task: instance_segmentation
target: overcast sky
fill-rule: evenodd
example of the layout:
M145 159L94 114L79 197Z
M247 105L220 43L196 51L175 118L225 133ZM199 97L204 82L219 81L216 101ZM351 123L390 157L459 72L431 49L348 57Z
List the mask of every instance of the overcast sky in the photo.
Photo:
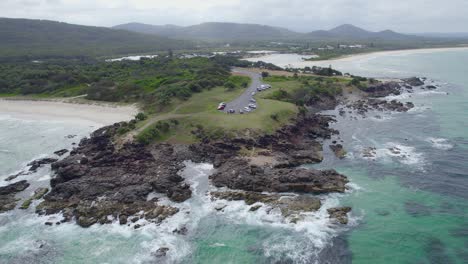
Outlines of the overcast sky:
M386 29L391 29L402 32L468 32L468 0L0 0L0 17L46 19L86 25L109 26L131 22L138 22L150 24L166 24L189 25L212 21L254 23L285 27L299 31L310 31L318 29L328 29L344 23L350 23L374 31Z

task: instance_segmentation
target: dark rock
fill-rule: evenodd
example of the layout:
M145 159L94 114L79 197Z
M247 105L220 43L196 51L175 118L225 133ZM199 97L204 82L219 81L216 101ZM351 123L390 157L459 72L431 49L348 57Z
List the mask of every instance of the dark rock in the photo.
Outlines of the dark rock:
M437 89L437 87L433 85L428 85L424 88L426 89L431 90Z
M62 156L67 153L70 152L66 149L62 149L62 150L55 151L54 154L59 155L57 156Z
M168 251L169 251L169 248L165 247L163 247L159 248L156 252L155 251L152 255L157 258L165 257L166 256Z
M96 219L92 217L80 216L77 221L77 224L81 226L82 227L86 228L91 226L96 223L97 223L97 219Z
M134 229L138 229L142 227L141 226L140 224L136 224L135 226L134 224Z
M120 225L124 225L128 223L127 222L128 217L125 215L120 215L119 218L119 223Z
M53 224L52 222L45 222L45 225L50 226L54 225Z
M317 210L321 207L321 203L319 199L310 196L304 195L286 197L279 194L266 194L255 192L231 191L224 192L211 192L211 196L214 198L227 200L232 201L236 201L243 200L247 205L251 205L258 202L266 204L272 207L280 209L284 217L289 217L298 213L303 212L312 212ZM263 205L254 205L248 210L253 211L257 211Z
M380 83L373 85L372 85L364 89L364 90L369 96L374 97L384 97L388 96L392 94L397 95L401 94L401 87L399 83L397 82L382 82L384 83Z
M333 170L328 170L322 171L313 169L291 168L279 169L281 168L267 168L261 173L252 174L247 160L237 158L228 161L218 168L217 172L211 175L210 178L216 187L226 187L233 189L256 192L290 192L311 193L320 194L318 193L345 192L345 186L348 181L346 177Z
M423 82L420 78L414 77L410 77L412 78L403 79L404 82L411 86L415 87L424 85L424 80Z
M20 176L27 175L28 175L31 173L29 172L22 171L18 173L13 175L8 176L5 180L6 181L11 181L15 179Z
M339 207L335 208L331 208L327 209L328 212L330 216L330 218L334 218L335 219L340 223L344 225L345 225L348 223L348 219L347 214L352 210L351 207Z
M58 159L52 158L43 158L45 159L41 159L35 160L26 165L31 166L28 171L34 172L39 168L44 165L50 164L55 162L59 160Z
M250 211L256 211L262 207L262 205L253 205L255 206L251 206L249 210Z
M176 229L172 232L180 235L187 235L188 231L188 229L184 226L179 229Z
M337 144L335 145L331 145L329 146L331 150L332 150L336 157L341 159L345 158L346 154L347 154L342 145L341 144ZM336 141L335 142L336 144Z
M23 180L9 185L8 186L0 187L0 195L8 195L15 194L24 190L29 187L30 184L25 180Z

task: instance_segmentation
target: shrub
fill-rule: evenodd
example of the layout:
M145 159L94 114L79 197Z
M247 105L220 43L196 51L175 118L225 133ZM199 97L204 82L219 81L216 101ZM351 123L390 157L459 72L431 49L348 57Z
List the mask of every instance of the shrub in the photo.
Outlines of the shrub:
M147 119L147 115L143 114L145 113L139 112L141 113L138 113L135 117L136 120L141 121L145 120Z

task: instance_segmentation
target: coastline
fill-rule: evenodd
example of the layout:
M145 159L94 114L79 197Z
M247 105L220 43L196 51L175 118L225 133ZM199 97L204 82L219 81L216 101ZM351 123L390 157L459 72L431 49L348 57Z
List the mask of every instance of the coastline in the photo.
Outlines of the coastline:
M122 106L107 104L101 104L81 103L58 100L39 100L17 99L12 99L0 98L0 114L4 114L23 119L44 120L63 121L80 122L84 121L89 122L96 123L103 126L112 124L117 122L130 120L139 112L135 105Z
M326 60L309 60L303 62L316 63L323 63L338 62L349 61L358 59L362 59L373 56L380 55L401 55L418 54L425 53L440 52L456 50L468 50L468 46L462 46L460 47L455 47L433 48L409 49L392 50L384 51L378 51L359 53L355 54L345 55L339 57Z

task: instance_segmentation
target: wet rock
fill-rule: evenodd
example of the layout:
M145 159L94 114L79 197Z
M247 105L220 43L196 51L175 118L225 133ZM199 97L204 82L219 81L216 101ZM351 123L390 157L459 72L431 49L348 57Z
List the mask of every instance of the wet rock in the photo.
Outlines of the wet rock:
M409 85L415 87L424 85L424 81L417 77L410 77L412 78L403 79L404 82Z
M273 204L280 208L281 212L284 217L288 217L294 214L297 214L301 212L312 212L316 211L321 208L321 203L319 199L314 197L303 195L293 197L286 197L282 198Z
M179 229L177 229L173 230L173 233L181 235L187 235L188 231L188 229L184 226Z
M254 212L255 211L256 211L262 207L262 205L253 205L255 206L251 206L249 210L250 211Z
M255 192L288 192L311 193L319 194L321 193L344 192L346 183L348 183L346 176L340 174L333 170L326 170L322 171L313 169L293 168L267 168L261 173L252 174L249 164L246 160L238 158L229 160L219 167L216 173L212 174L210 178L213 184L217 187L229 187L227 188Z
M211 196L218 199L222 199L232 201L236 201L243 200L247 205L251 205L257 203L263 203L268 205L274 208L279 208L281 212L284 217L288 217L301 212L312 212L318 210L321 206L321 201L317 198L305 195L291 196L283 196L279 194L266 194L255 192L229 191L224 192L211 192ZM263 205L254 205L248 211L257 211Z
M138 229L142 227L140 224L136 224L135 226L134 224L134 229Z
M214 208L216 211L221 211L228 205L224 204L216 204Z
M45 225L50 226L54 225L53 224L52 222L45 222Z
M397 82L392 82L384 82L376 84L370 86L365 88L364 90L369 96L374 97L384 97L388 96L392 94L397 95L401 94L400 89L401 91L401 85Z
M331 150L332 150L336 157L341 159L345 158L346 154L347 154L342 145L341 144L337 144L335 145L331 145L329 146Z
M96 219L92 217L80 216L77 221L77 224L85 228L89 227L98 222L97 219Z
M374 147L368 147L364 149L363 148L362 155L365 158L375 158L377 153L377 149Z
M168 251L169 251L169 248L165 247L163 247L159 248L156 252L155 251L152 255L157 258L165 257L166 256Z
M52 158L43 158L45 159L41 159L35 160L27 164L28 166L32 166L29 169L29 171L33 172L37 171L37 169L44 165L50 164L55 162L59 160L58 159Z
M432 90L438 89L437 88L437 87L433 85L429 85L425 86L425 89Z
M338 222L344 225L345 225L348 223L348 219L347 214L352 210L351 207L338 207L336 208L331 208L327 209L328 212L330 216L330 218L336 219Z
M13 175L8 176L5 180L6 181L11 181L15 179L20 176L27 175L28 175L31 173L29 172L22 171Z
M70 151L66 150L68 149L63 149L61 150L55 151L54 154L56 154L58 156L62 156Z
M128 217L125 215L120 215L119 218L119 223L120 225L124 225L128 223L127 222Z
M2 187L0 187L0 195L8 195L15 194L24 190L29 187L30 184L25 180L23 180L18 182Z

